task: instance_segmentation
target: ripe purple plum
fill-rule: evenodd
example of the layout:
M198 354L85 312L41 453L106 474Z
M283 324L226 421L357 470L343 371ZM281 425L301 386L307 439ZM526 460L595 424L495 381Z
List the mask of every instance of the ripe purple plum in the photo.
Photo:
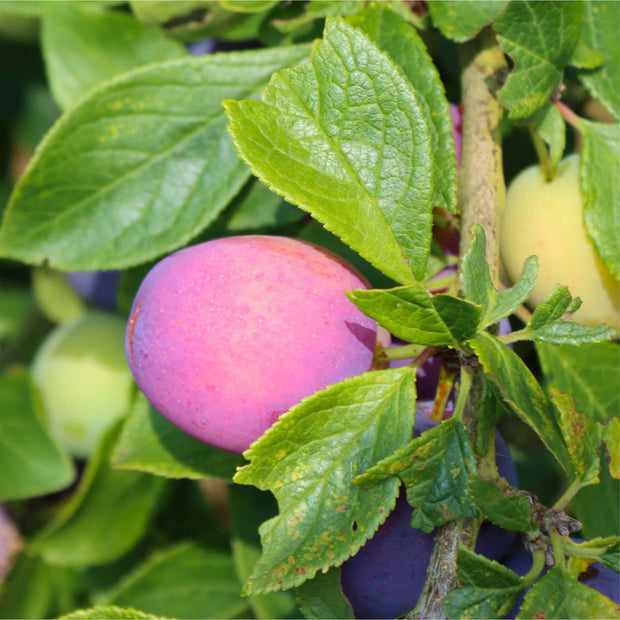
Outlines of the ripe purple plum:
M426 534L422 530L410 528L413 510L407 502L403 488L394 509L372 538L360 550L357 554L342 565L341 582L344 593L352 605L356 618L394 618L414 608L421 593L425 581L428 564L433 547L434 533ZM494 560L502 559L512 544L515 535L485 522L480 530L476 551ZM497 461L499 473L513 485L518 485L516 470L503 439L497 433L496 440ZM416 407L415 437L437 424L424 414L432 409L432 403L419 402Z
M345 290L369 287L363 276L339 257L312 244L288 238L256 235L222 238L184 249L162 260L148 273L135 298L126 333L126 355L137 384L158 411L183 431L207 444L241 454L287 410L306 397L327 386L371 370L377 339L377 324L362 313L346 298Z
M73 288L84 301L104 309L112 310L116 309L116 295L120 278L121 271L100 271L96 272L77 272L65 274L67 279Z

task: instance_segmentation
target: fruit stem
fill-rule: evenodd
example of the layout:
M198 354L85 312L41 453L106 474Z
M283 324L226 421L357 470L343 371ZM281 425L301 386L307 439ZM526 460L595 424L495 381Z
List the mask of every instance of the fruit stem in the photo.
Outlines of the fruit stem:
M565 121L577 130L581 131L581 121L580 117L576 114L569 108L559 100L552 101L560 112Z
M486 28L472 41L462 45L462 102L464 110L462 164L459 174L457 194L461 213L461 226L460 265L472 241L471 229L474 224L482 224L487 238L486 254L492 281L495 287L499 287L499 244L498 239L499 217L504 203L505 187L503 176L500 123L503 111L496 97L507 69L505 58L491 30ZM441 601L459 585L457 570L457 555L459 542L470 549L474 548L479 527L479 518L457 518L438 529L423 591L415 609L406 618L447 618ZM484 388L483 370L478 366L468 371L471 385L460 415L473 445L477 446L477 419ZM487 454L477 459L483 472L488 469L486 460L494 458L494 450L489 450Z
M536 130L533 124L529 124L528 127L532 141L538 157L544 177L546 183L550 182L555 177L555 166L552 164L548 149L545 143Z
M416 358L424 352L428 348L424 345L408 344L410 345L405 345L396 347L384 348L378 348L375 354L375 360L378 361L412 359Z

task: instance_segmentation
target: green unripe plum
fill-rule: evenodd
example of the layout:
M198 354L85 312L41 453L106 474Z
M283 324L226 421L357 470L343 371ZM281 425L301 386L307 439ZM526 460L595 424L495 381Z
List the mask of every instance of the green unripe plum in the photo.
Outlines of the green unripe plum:
M579 184L579 155L571 155L558 164L556 177L547 182L540 166L529 167L518 175L509 186L500 225L500 245L503 263L508 277L513 283L517 281L526 258L536 254L539 259L537 283L528 303L535 307L558 284L568 286L571 294L581 298L582 306L574 315L574 320L589 326L605 323L616 330L620 330L620 286L598 256L595 246L586 233L583 214L583 204Z
M45 340L36 355L32 369L32 374L44 411L48 427L53 436L75 457L86 458L91 454L102 436L112 423L121 418L129 409L133 391L133 383L124 352L125 323L121 318L98 311L88 311L75 320L57 327Z

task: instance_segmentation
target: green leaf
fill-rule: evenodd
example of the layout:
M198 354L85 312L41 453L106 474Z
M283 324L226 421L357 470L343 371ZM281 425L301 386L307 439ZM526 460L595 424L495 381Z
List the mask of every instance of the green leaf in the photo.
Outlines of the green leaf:
M419 96L386 54L382 53L367 36L341 19L328 18L323 39L314 49L311 63L274 75L263 95L263 103L251 101L224 101L235 146L254 174L284 198L306 210L376 267L401 284L423 279L430 249L432 219L433 171L430 133Z
M461 344L465 343L476 334L480 322L481 314L481 310L479 306L469 302L447 294L437 294L432 297L433 306L457 342Z
M483 228L479 225L475 225L472 229L471 234L471 242L467 252L463 259L460 278L465 298L480 305L483 313L485 313L490 299L494 298L495 294L486 257L486 236Z
M616 536L616 542L612 544L608 547L603 555L599 557L600 562L605 566L618 573L620 573L620 542Z
M246 594L255 594L296 586L313 577L317 571L340 563L356 552L372 535L387 516L398 494L398 481L394 479L369 491L360 490L350 482L353 478L398 448L412 436L415 406L415 371L406 368L372 372L339 383L315 394L284 414L244 455L251 463L237 473L234 481L273 491L278 501L280 514L260 527L263 552L244 588Z
M37 496L57 491L66 487L74 480L76 473L72 462L51 437L35 411L31 386L27 372L22 369L14 369L6 372L0 377L0 403L2 403L2 413L0 417L0 500L12 500Z
M509 3L506 9L495 22L494 26L498 41L503 51L513 59L515 67L499 94L499 99L509 110L511 118L523 118L531 115L546 103L562 79L564 68L569 60L578 41L584 9L582 2L539 2L532 0L521 0Z
M525 597L517 618L540 618L553 619L576 618L620 618L617 605L599 592L582 584L559 567L555 567L536 583Z
M439 2L429 2L428 6L434 25L441 31L444 36L457 42L463 42L474 37L485 26L495 20L504 9L507 4L507 0L497 1L498 0L469 2L443 0Z
M505 289L497 291L489 304L489 308L485 315L484 320L485 325L493 324L515 312L529 297L535 286L538 267L538 257L532 256L525 260L522 272L518 281L512 288Z
M19 335L19 333L27 327L25 319L31 314L33 306L33 301L29 290L24 288L18 287L12 288L4 287L0 292L0 352L5 343Z
M137 608L160 617L185 618L226 618L247 617L247 603L240 595L241 586L236 576L232 558L229 553L204 548L190 541L155 553L122 580L119 584L101 600L106 605Z
M620 538L617 536L600 537L580 543L578 543L571 539L564 541L563 546L564 551L569 558L588 558L592 560L599 560L606 566L616 572L620 572ZM579 573L584 569L580 567L577 572ZM578 574L572 573L577 578Z
M231 542L233 558L237 574L242 583L250 577L253 568L261 554L260 537L258 531L260 525L265 521L277 515L277 504L271 493L261 491L255 487L239 485L231 485L230 490L231 530L232 538ZM298 616L294 597L292 592L279 591L263 595L251 595L246 599L256 618L293 618Z
M558 347L537 343L536 347L541 364L546 384L554 386L573 397L579 410L587 412L590 417L599 422L603 423L613 416L617 416L620 409L620 349L616 343L607 343L584 345L578 348Z
M516 413L518 417L534 430L564 468L570 472L570 459L560 430L551 410L551 406L542 389L531 372L515 352L489 334L481 331L470 343L483 366L485 372L496 387L507 405Z
M163 616L157 616L150 614L131 608L123 608L115 606L100 606L88 609L78 610L66 615L62 616L60 620L84 620L133 619L152 619L163 618Z
M60 6L51 11L46 11L43 17L41 42L50 88L57 103L64 109L71 107L92 88L116 76L145 64L176 58L188 54L182 45L168 38L158 29L146 29L130 16L117 12L96 12L81 10L79 6Z
M149 65L119 77L97 89L59 121L45 139L13 193L0 230L0 254L35 265L46 261L63 270L113 269L140 263L185 244L212 220L241 187L249 175L231 146L220 101L226 96L256 97L273 71L304 60L308 52L307 46L290 46L285 48L205 56Z
M554 413L564 439L571 460L571 481L576 480L580 481L583 487L598 482L599 466L599 452L603 436L604 427L576 409L573 399L555 388L550 388L550 394L554 407Z
M560 112L556 106L552 104L548 104L537 113L534 123L534 129L540 136L548 146L550 163L552 168L561 160L565 148L566 128L566 124Z
M356 290L347 292L348 298L363 312L375 320L398 338L409 342L431 346L456 345L456 340L434 306L432 296L421 285L413 285L384 290Z
M584 203L584 218L587 232L594 243L601 259L616 279L620 279L620 237L617 233L617 227L620 220L620 191L618 191L618 174L620 170L620 124L606 124L580 120L579 125L583 138L583 148L580 160L580 185Z
M333 619L353 619L354 617L350 604L342 592L340 581L340 567L332 567L325 573L319 572L312 580L308 580L296 589L296 596L298 604L305 618L320 620Z
M416 509L411 524L413 528L419 528L428 533L436 527L461 516L477 516L477 509L468 491L468 476L476 472L474 455L469 439L462 423L452 418L435 427L428 430L405 446L359 476L353 482L364 488L369 488L381 481L392 476L399 476L407 488L407 502Z
M605 429L604 439L609 457L609 466L610 472L613 478L618 479L620 478L620 418L615 417L610 420Z
M401 69L414 89L421 97L422 108L426 118L426 123L430 131L433 157L434 191L433 200L434 206L443 207L454 213L457 211L456 192L456 164L454 139L451 134L453 127L449 106L442 81L422 39L414 27L391 10L379 6L369 7L359 11L347 20L350 24L363 30L381 49L389 54L392 59Z
M51 564L63 566L83 566L104 564L120 557L132 548L144 534L164 487L165 480L139 472L113 471L108 462L109 456L118 435L119 425L115 425L105 436L97 451L90 460L77 489L63 508L49 524L32 542L31 551L41 556Z
M227 10L245 13L250 13L264 11L271 8L277 4L278 0L220 0L219 5Z
M559 319L567 312L577 310L581 302L574 303L578 300L573 300L567 287L562 285L558 285L547 295L542 300L536 308L530 321L527 326L529 330L536 330L541 327L552 323Z
M446 596L442 604L449 618L502 618L513 608L525 586L522 581L515 573L498 563L476 554L459 544L458 555L458 574L462 587L458 588Z
M617 52L618 34L620 27L620 16L615 3L596 0L592 0L585 3L585 8L580 41L596 52L604 57L605 61L603 65L592 71L579 71L580 79L592 95L599 100L611 115L620 121L620 57Z
M132 410L122 429L121 434L114 448L111 458L112 465L116 468L141 471L170 478L217 478L230 481L237 467L243 464L244 460L240 456L211 447L189 436L177 428L153 408L141 392L137 397Z
M469 489L474 500L478 507L486 516L491 521L503 529L526 532L537 529L530 516L530 504L527 498L521 495L507 496L498 488L494 482L475 476L471 476L469 482Z
M568 321L559 321L542 326L535 330L527 329L527 337L538 342L542 342L553 345L564 345L579 346L583 344L587 344L604 342L613 339L616 335L615 330L604 324L594 327L589 327L576 323Z

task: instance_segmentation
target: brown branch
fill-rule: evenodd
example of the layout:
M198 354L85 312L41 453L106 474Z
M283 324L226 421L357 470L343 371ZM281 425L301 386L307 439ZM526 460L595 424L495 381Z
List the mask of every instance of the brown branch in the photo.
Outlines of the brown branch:
M474 40L463 46L462 100L464 108L462 166L459 177L458 196L461 213L461 259L468 250L471 240L471 226L479 223L485 230L487 241L487 258L492 279L495 285L499 285L498 223L505 192L502 164L500 125L503 110L496 97L506 70L505 59L491 32L486 30ZM474 548L480 521L474 518L460 518L441 527L436 534L434 550L429 564L425 586L417 605L407 618L446 618L441 601L458 585L457 566L457 548L459 542L470 548ZM473 445L477 445L477 417L483 391L482 369L476 367L473 371L473 381L463 416L463 420ZM479 471L483 476L495 471L494 442L490 442L489 452L477 461Z

